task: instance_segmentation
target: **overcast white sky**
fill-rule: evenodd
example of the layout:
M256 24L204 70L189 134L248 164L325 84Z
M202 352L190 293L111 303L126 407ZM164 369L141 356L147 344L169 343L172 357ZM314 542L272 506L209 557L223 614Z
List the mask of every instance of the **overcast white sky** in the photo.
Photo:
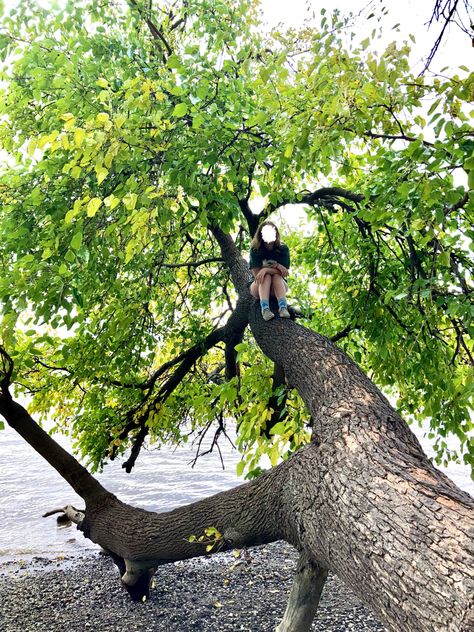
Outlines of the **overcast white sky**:
M387 44L394 40L406 40L411 32L416 37L416 43L412 45L412 62L417 73L421 70L420 60L428 55L440 31L441 25L434 23L428 31L428 24L436 0L261 0L261 6L266 20L274 26L281 22L288 26L301 25L308 12L316 12L317 21L323 6L328 12L339 9L342 14L357 13L365 9L362 14L366 16L373 12L378 15L384 6L388 11L388 15L383 18L384 34L383 42ZM470 68L474 67L474 49L468 36L455 26L451 25L442 45L433 62L432 69L437 71L448 65L453 67L464 65ZM369 20L360 17L357 22L357 32L363 40L378 23L376 18ZM396 23L400 23L399 32L391 29Z

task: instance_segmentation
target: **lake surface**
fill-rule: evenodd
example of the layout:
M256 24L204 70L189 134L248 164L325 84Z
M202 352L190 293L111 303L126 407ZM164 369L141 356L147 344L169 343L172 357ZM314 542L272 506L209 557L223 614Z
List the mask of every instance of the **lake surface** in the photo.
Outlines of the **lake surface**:
M55 516L44 519L41 515L49 510L71 504L79 508L83 507L83 502L45 461L8 426L0 435L0 561L11 559L29 559L34 556L55 557L65 555L79 555L91 550L97 550L97 546L86 539L73 527L57 528ZM190 464L194 454L190 446L180 448L144 451L140 456L132 473L128 474L122 469L119 460L107 465L102 473L96 476L107 488L126 502L153 511L165 511L232 487L245 481L236 477L235 469L240 456L228 443L224 440L221 447L226 467L223 471L218 454L212 453L199 459L193 470ZM471 479L467 467L451 464L448 469L441 468L463 489L474 495L474 483ZM430 457L433 453L422 429L413 428ZM62 437L55 437L66 449L70 449L68 441Z
M97 546L82 536L74 527L56 527L56 516L41 518L46 511L71 504L78 508L84 507L84 503L55 470L10 428L6 427L0 434L0 561L20 558L29 559L33 556L54 557L60 555L83 554L92 549L97 551ZM104 471L96 476L108 490L119 496L123 501L151 511L166 511L235 486L244 482L236 476L236 464L240 459L238 454L224 438L221 447L226 469L223 470L217 451L201 457L193 469L190 464L195 452L188 446L175 449L143 450L132 472L127 474L118 459L104 467ZM70 444L66 438L54 434L55 439L70 452Z

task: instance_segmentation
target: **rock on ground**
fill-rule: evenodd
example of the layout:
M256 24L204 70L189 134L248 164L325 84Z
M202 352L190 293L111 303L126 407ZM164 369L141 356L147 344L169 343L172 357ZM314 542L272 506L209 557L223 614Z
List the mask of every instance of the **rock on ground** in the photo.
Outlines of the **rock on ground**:
M251 562L242 561L235 569L236 559L229 553L162 566L155 576L155 585L147 602L134 604L120 584L117 570L109 558L99 555L60 561L37 558L27 564L13 563L0 565L0 629L4 632L126 632L157 631L178 632L195 631L218 632L272 632L283 615L297 560L297 553L285 543L276 543L250 550ZM315 632L385 632L383 628L359 600L334 577L330 577L325 587L317 619L311 629Z

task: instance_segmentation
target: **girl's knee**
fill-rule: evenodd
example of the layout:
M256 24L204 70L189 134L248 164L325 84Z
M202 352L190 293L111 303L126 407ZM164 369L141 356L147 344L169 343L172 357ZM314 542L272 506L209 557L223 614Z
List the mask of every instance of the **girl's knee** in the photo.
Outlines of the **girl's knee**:
M286 291L285 283L282 277L280 276L274 275L272 280L273 282L272 284L274 288L280 291Z

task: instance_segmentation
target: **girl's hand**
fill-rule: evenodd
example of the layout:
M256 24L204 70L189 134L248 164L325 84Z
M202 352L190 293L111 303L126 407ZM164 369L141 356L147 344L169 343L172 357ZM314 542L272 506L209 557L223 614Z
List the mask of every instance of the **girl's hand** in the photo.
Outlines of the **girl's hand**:
M263 268L256 274L255 279L255 280L258 286L260 284L263 282L264 278L268 271L268 269Z
M276 264L276 269L279 271L283 278L286 278L289 274L289 273L288 269L284 266L280 264Z

